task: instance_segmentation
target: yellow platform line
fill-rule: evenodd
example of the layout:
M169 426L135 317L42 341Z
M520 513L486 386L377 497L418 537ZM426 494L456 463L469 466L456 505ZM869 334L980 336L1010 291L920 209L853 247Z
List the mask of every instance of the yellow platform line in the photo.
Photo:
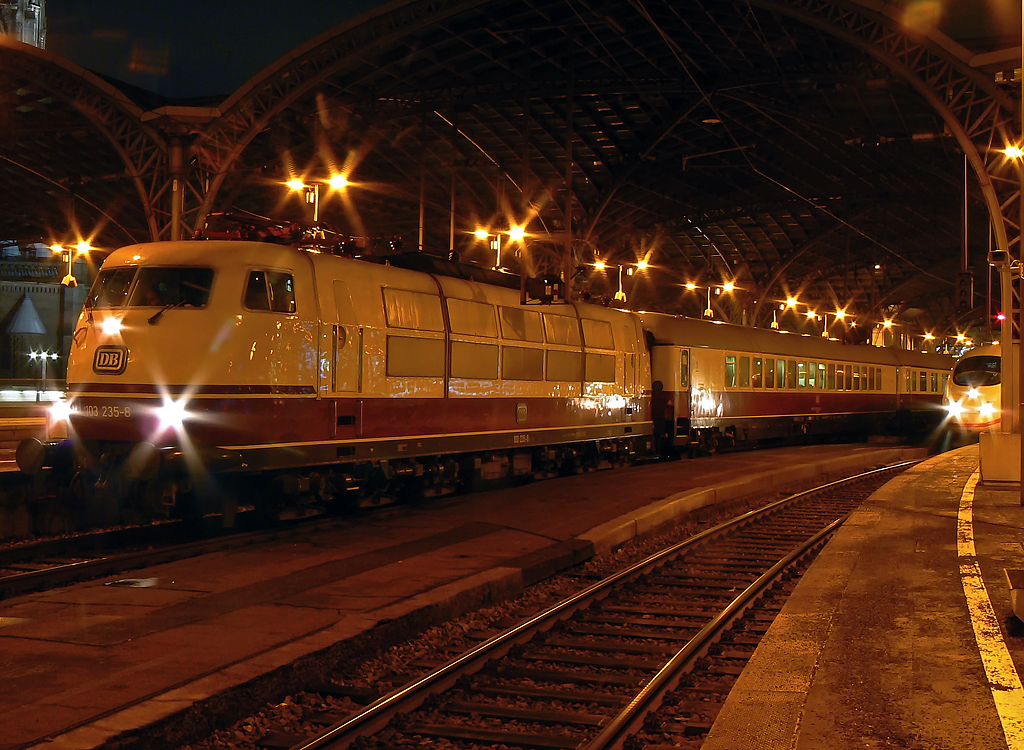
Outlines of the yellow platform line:
M975 492L980 476L980 468L969 477L962 493L958 514L957 543L960 575L976 640L1008 748L1012 750L1024 750L1024 688L1005 643L1001 628L982 576L976 552L973 527L973 507Z

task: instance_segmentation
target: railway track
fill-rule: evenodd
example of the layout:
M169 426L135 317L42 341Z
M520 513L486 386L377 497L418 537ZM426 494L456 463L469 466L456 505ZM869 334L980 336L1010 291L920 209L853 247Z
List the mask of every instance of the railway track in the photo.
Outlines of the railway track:
M673 545L594 584L441 665L409 665L430 670L354 713L308 712L307 722L321 728L315 736L266 736L260 746L298 750L338 750L342 748L466 747L579 748L598 750L615 747L699 747L736 679L805 567L849 512L910 462L838 481L777 501Z

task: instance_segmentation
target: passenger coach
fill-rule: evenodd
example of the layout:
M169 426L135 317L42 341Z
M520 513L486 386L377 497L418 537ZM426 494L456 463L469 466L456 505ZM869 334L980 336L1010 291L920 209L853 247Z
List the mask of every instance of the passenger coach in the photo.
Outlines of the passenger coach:
M948 356L861 345L850 345L817 337L650 313L639 313L644 327L652 336L652 368L655 420L672 445L706 448L807 435L844 434L877 434L927 429L938 425L942 418L941 401L953 359Z

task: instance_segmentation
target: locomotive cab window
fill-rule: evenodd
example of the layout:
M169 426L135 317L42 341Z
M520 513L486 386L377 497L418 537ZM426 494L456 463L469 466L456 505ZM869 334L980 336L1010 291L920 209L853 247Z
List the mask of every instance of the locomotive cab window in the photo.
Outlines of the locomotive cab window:
M956 365L952 374L954 384L960 386L986 386L999 385L1001 381L999 356L972 356L960 360Z
M296 309L296 303L293 278L291 274L281 272L257 270L250 272L245 291L244 304L247 309L261 311L269 311L285 313L294 313Z
M101 270L96 279L85 302L85 308L121 307L125 304L133 280L137 271L136 267Z
M192 307L204 307L208 301L214 273L210 268L185 267L177 268L152 267L141 267L129 302L129 306L147 306L164 307L169 306Z

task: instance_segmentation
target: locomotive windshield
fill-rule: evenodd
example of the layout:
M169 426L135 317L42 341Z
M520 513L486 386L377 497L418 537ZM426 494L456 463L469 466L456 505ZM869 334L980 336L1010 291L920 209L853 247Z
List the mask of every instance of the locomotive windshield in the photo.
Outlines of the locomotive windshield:
M182 306L201 307L207 305L213 278L213 269L194 267L123 267L114 269L103 270L99 273L86 301L86 307L151 307Z
M1000 356L978 356L963 359L956 364L952 377L955 384L961 386L985 386L998 385L1000 381Z

